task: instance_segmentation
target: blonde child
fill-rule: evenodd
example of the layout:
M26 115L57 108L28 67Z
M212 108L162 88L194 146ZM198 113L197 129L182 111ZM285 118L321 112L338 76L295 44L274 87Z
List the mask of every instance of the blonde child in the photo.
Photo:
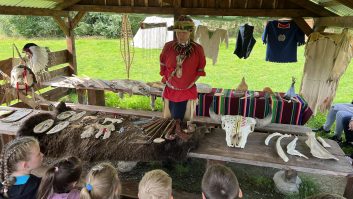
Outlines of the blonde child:
M172 180L167 173L162 170L153 170L146 173L141 180L139 184L139 188L138 195L139 199L173 199L172 192Z
M121 192L121 185L117 170L109 163L102 163L93 167L87 175L85 187L82 188L80 195L80 199L118 199Z
M242 192L240 189L238 181L235 175L231 169L222 165L218 164L214 164L209 167L206 171L203 177L202 182L202 199L229 199L242 198Z
M23 199L35 199L37 192L41 179L29 173L33 170L41 166L43 158L43 155L40 151L39 143L35 138L31 137L19 137L4 146L1 154L0 167L0 178L1 182L0 187L0 198Z
M39 187L37 199L79 199L80 195L80 191L74 187L79 180L82 172L82 164L80 159L76 157L68 157L61 160L55 164L50 167L46 172Z

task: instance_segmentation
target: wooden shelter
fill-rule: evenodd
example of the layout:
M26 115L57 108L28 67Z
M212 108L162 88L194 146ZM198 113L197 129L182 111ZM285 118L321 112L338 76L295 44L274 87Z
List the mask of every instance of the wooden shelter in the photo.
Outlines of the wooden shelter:
M69 76L73 74L77 74L77 66L75 44L75 39L73 31L86 12L135 13L173 15L175 19L180 15L186 14L191 15L228 16L291 17L307 36L314 31L324 31L326 27L353 27L353 0L0 0L0 15L17 15L52 16L66 36L67 50L49 53L52 58L49 67L61 64L67 63L67 66L51 71L51 77L62 76ZM104 105L104 91L100 90L88 90L88 102L92 105ZM54 101L68 94L68 89L64 89L58 87L43 94L44 98ZM9 59L0 61L0 69L9 74L12 64L8 65L19 61L15 59ZM353 197L353 177L349 175L349 181L346 191L346 196ZM314 18L314 28L312 28L306 23L305 18ZM15 104L21 107L23 103Z
M324 31L325 27L331 26L342 27L353 27L353 0L316 0L312 1L308 0L255 0L0 0L0 14L5 15L17 15L52 16L66 36L67 50L52 53L52 57L56 57L57 62L49 64L52 66L68 62L68 66L55 71L53 76L77 74L77 67L74 32L73 31L86 12L136 13L172 15L176 18L181 14L219 16L221 12L223 16L249 16L272 17L291 17L308 36L314 30L305 22L304 18L315 18L315 24L314 29L318 31ZM89 90L88 93L90 104L99 105L104 105L104 91L97 91ZM55 92L55 98L51 97L51 101L57 99L67 94L68 89L59 88L44 96L52 96ZM6 67L0 67L4 71L11 71ZM5 65L4 61L0 61L0 65ZM11 62L18 62L13 60Z

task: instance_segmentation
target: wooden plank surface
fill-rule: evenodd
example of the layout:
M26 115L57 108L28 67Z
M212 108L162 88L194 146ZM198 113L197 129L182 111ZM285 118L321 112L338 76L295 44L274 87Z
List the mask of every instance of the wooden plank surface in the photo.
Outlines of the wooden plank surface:
M244 149L235 148L231 148L226 145L224 130L219 129L215 129L212 133L206 135L197 149L190 152L187 156L191 157L224 161L233 162L258 166L282 169L293 169L297 171L326 175L345 176L353 173L353 168L346 159L343 152L336 142L326 139L326 140L332 147L327 150L337 157L340 161L330 160L324 160L313 157L310 153L309 149L304 142L307 138L304 136L299 136L296 149L298 150L309 158L309 160L295 156L288 155L289 161L286 163L279 157L275 149L275 144L276 138L272 139L269 146L264 145L264 141L268 135L267 133L261 133L255 132L250 134L246 145ZM160 118L162 113L158 112L131 110L123 110L114 108L98 106L66 104L74 109L90 111L97 111L127 115L136 115L148 117L156 116ZM0 121L0 134L14 135L24 119L23 119L18 122L10 123L5 123ZM286 146L294 137L290 138L284 138L282 141L282 147L286 151ZM44 111L34 110L32 113L25 117L26 118L39 112L46 112ZM17 110L20 108L6 107L0 107L0 109L12 109ZM199 120L198 116L195 120Z
M0 134L15 135L21 124L26 118L31 117L31 116L41 112L46 112L42 110L33 110L30 114L20 120L16 122L11 123L7 123L3 122L0 120ZM3 110L23 110L23 108L9 107L0 106L0 109Z
M298 171L323 175L346 176L353 173L353 168L346 159L343 152L336 142L332 140L325 139L332 147L327 150L337 157L340 161L332 160L324 160L313 157L310 153L310 150L305 143L306 137L304 136L299 136L296 149L308 157L309 159L288 155L289 160L286 164L278 155L275 148L275 145L277 138L273 138L267 147L264 142L268 134L255 132L250 134L248 138L247 143L244 149L227 147L225 139L225 133L218 130L216 130L211 133L206 135L197 149L192 151L187 155L190 157L217 160L258 166L263 167L268 167L280 169L288 169L290 168ZM282 139L281 145L285 152L287 144L294 139L294 137Z

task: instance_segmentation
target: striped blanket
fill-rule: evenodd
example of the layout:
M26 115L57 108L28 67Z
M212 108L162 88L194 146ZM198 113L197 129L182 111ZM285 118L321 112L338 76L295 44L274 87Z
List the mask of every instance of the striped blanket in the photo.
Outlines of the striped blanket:
M199 94L198 97L199 102L195 112L199 116L209 116L209 108L211 104L216 113L219 113L223 115L241 115L245 117L249 117L264 118L268 113L271 105L273 110L272 119L272 123L278 123L298 125L304 125L308 121L312 114L312 112L307 103L301 96L297 95L294 100L288 101L283 99L284 93L275 93L266 98L264 92L256 92L260 95L255 96L255 91L248 91L244 93L237 92L233 89L225 89L213 88L211 93L205 94Z

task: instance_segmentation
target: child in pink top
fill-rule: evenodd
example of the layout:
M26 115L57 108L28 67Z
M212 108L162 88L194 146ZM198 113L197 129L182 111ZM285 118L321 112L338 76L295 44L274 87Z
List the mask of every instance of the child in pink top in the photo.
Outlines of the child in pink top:
M79 158L75 157L69 157L64 159L63 159L49 168L46 173L42 180L41 184L38 191L38 195L37 199L80 199L80 191L74 187L79 180L82 172L82 164Z

